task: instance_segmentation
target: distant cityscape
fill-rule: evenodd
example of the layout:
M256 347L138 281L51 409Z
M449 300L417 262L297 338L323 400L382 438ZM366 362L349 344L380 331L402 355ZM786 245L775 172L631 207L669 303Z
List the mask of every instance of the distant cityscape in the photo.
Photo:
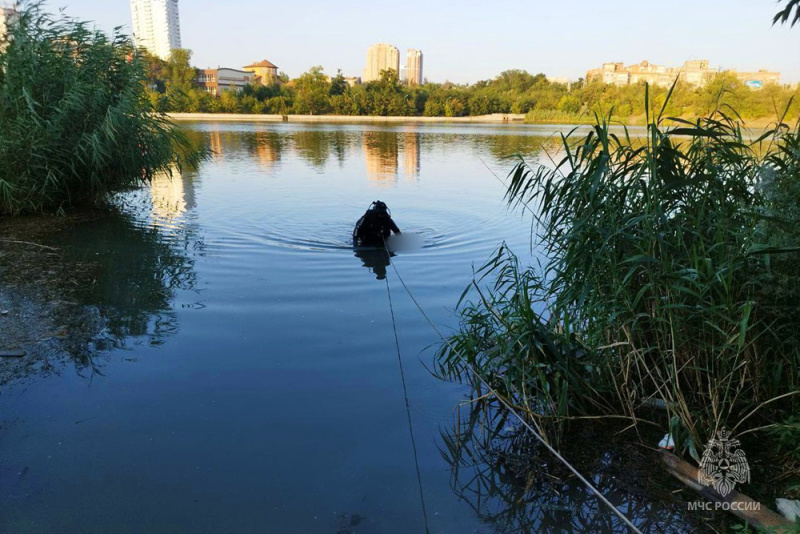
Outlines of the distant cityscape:
M423 82L423 55L420 50L412 49L407 49L405 71L401 70L399 49L391 44L379 43L368 48L365 68L363 72L362 83L380 80L382 70L394 70L400 79L411 85L417 85Z
M618 86L633 85L645 82L654 86L669 87L676 79L694 87L704 87L717 73L728 72L752 89L758 89L768 84L780 84L780 73L761 69L754 72L743 72L733 69L711 68L707 59L686 61L681 67L657 65L646 60L626 67L623 62L608 62L586 72L586 81ZM164 60L168 60L173 49L182 48L179 9L179 0L130 0L134 42L137 46ZM425 82L423 71L423 52L416 49L407 49L405 65L401 67L399 50L396 46L385 43L378 43L367 48L366 63L361 76L346 76L345 80L350 86L380 80L382 70L394 70L401 81L410 85L417 85ZM219 96L222 91L237 91L249 84L269 85L278 82L278 66L266 59L239 68L221 67L198 70L197 84L212 95ZM0 7L0 35L5 33L7 22L15 16L16 10L11 7ZM547 77L552 82L561 83L571 86L576 80Z
M709 60L687 60L681 68L668 67L652 64L645 60L638 64L626 67L621 63L604 63L601 68L589 70L586 74L586 82L598 81L615 86L633 85L645 82L649 84L664 87L670 87L676 79L680 81L696 87L703 87L717 74L721 72L728 72L734 75L748 87L758 89L769 83L780 84L780 73L761 70L754 72L740 72L736 70L726 70L709 68Z

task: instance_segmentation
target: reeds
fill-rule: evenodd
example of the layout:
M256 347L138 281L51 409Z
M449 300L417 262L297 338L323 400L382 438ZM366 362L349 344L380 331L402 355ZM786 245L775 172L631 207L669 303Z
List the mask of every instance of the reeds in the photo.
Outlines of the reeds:
M75 204L96 202L108 194L140 185L156 173L169 170L174 165L196 164L203 154L194 149L186 137L153 108L146 95L144 66L128 37L115 32L111 37L89 28L88 24L61 16L57 18L43 12L38 1L23 4L17 20L10 25L6 41L0 48L0 159L0 214L53 210Z
M669 129L660 113L649 119L646 140L613 134L606 119L598 117L596 127L582 139L563 136L563 157L552 169L520 162L511 172L507 200L513 206L529 208L536 221L534 237L545 257L542 267L521 267L515 257L504 249L486 265L461 302L462 327L452 340L459 354L445 345L437 359L443 376L464 376L462 358L466 358L496 383L500 393L517 401L553 440L559 437L563 421L576 417L595 416L628 417L635 423L648 416L654 404L667 409L667 418L650 418L670 429L680 448L697 458L708 438L724 425L739 434L762 430L786 419L797 409L800 389L800 335L798 247L800 243L800 187L798 130L781 123L755 140L747 138L736 115L719 112L693 123L673 118ZM496 278L490 289L480 285L488 273Z

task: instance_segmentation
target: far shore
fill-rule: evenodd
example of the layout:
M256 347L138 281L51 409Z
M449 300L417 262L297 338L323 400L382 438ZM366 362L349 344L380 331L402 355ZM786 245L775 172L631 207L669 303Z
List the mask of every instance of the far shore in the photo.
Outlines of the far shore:
M167 113L168 118L178 122L259 122L324 123L384 123L407 124L434 123L489 124L540 125L566 125L577 126L582 125L591 126L595 125L594 116L575 119L525 121L525 114L494 114L475 116L453 117L403 116L360 116L338 115L306 115L292 114L288 115L270 114L195 113ZM775 118L760 118L746 121L747 130L763 130L775 125ZM630 127L642 127L646 125L644 116L628 118L625 124ZM614 126L623 126L623 121L611 121Z
M477 116L455 117L384 116L358 116L336 115L294 115L245 114L211 113L167 113L168 118L177 121L206 121L229 122L292 122L305 123L309 122L332 123L492 123L499 124L508 123L523 124L525 114L494 114Z

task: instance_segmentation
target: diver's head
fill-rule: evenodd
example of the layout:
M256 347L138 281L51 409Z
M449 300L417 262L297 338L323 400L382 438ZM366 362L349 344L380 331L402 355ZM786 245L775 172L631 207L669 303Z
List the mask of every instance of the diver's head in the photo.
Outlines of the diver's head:
M390 213L387 205L383 202L379 200L374 201L372 205L371 209L377 212L382 213L388 214Z

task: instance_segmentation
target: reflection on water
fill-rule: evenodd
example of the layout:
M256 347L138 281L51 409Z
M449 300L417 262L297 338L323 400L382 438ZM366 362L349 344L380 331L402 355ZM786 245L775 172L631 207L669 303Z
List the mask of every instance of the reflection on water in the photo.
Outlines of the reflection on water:
M128 199L128 209L75 214L62 218L25 218L12 221L1 229L3 238L44 244L54 248L47 255L47 267L43 267L41 250L26 245L0 251L0 298L7 299L7 319L4 323L2 346L12 345L25 350L30 355L15 369L2 368L0 381L54 368L56 362L71 358L78 367L97 370L95 356L101 352L143 344L158 346L179 330L173 302L176 291L193 289L197 283L194 269L195 255L204 247L194 227L183 219L186 212L195 208L194 182L191 176L175 169L173 173L155 176L150 186L149 197L135 194ZM24 321L24 336L15 331L14 320ZM42 366L37 358L48 363ZM35 321L25 319L36 315Z
M153 216L158 219L172 220L195 208L196 203L193 177L194 171L187 170L183 173L176 165L170 172L161 173L152 177L150 184L151 203Z
M284 153L289 153L321 171L333 160L340 166L355 152L363 152L367 179L377 185L390 186L396 185L402 157L402 173L410 182L416 182L422 170L423 153L426 146L435 149L455 143L472 147L475 153L486 152L494 158L500 160L519 155L544 162L559 152L561 141L556 135L530 135L526 133L517 134L505 132L501 135L465 135L457 130L442 129L429 132L408 126L403 129L385 129L345 127L341 129L311 129L300 127L285 133L274 130L258 131L214 129L204 132L205 142L219 161L246 150L266 171L280 162ZM197 138L203 137L194 131Z
M284 137L272 132L258 132L255 137L254 155L262 168L269 169L279 162L284 142Z
M86 265L92 281L83 280L78 284L80 302L98 309L104 324L100 338L94 342L100 350L126 346L129 339L138 339L153 345L163 343L166 337L177 333L179 326L171 303L177 290L189 290L195 287L194 256L203 245L189 226L166 235L156 227L143 224L133 216L120 214L71 229L68 235L58 236L64 255L64 261L77 270Z
M354 255L361 260L363 265L370 272L374 274L377 280L385 280L388 267L394 254L389 252L385 249L375 248L363 248L354 248Z
M363 136L363 150L366 162L366 172L369 180L379 185L393 185L397 180L399 145L397 132L376 131L378 132L365 132Z
M209 148L216 159L220 159L223 157L223 153L222 132L218 130L212 130L207 133L208 145ZM193 137L200 137L202 136L196 135Z
M414 182L418 179L420 171L420 136L418 132L406 132L403 136L404 167L406 178Z
M601 502L531 435L503 410L482 400L475 400L468 405L468 414L441 433L441 453L451 470L451 487L482 521L498 532L594 533L599 532L628 532L628 527ZM622 445L598 442L594 432L575 432L566 439L561 451L592 483L605 497L643 532L679 533L697 529L698 525L691 529L692 518L674 508L665 507L662 503L671 500L666 488L676 485L666 474L657 470L659 466L647 465L651 458L637 450L622 450ZM632 486L649 487L648 492L633 490ZM636 466L635 459L641 457L642 464ZM660 500L655 498L659 491L664 494ZM611 435L607 430L600 435L607 437Z
M323 169L332 153L333 145L331 132L305 131L296 131L292 137L293 147L299 157L318 169Z
M332 532L383 533L440 532L614 530L618 526L582 488L573 485L546 455L512 431L490 439L462 421L440 436L443 425L451 426L453 408L469 391L431 376L426 367L436 338L395 275L391 260L432 320L444 328L456 326L452 310L477 265L481 265L502 240L522 256L528 248L530 227L501 204L504 190L482 162L503 177L516 153L538 162L558 147L557 137L534 127L197 123L187 133L213 150L214 156L197 171L156 177L149 188L119 198L120 210L111 214L1 222L0 237L50 246L0 246L0 311L0 344L12 338L29 350L16 374L6 376L0 400L0 532L114 532L122 525L130 532ZM383 250L353 250L351 236L356 220L376 197L388 203L403 234L389 238L391 258ZM619 472L617 456L612 453L582 467L643 525L658 529L677 517L666 509L647 512L648 498L617 491L606 475ZM48 353L64 354L57 362L75 361L82 375L43 372ZM469 419L501 424L476 408ZM20 387L13 379L48 375ZM427 518L420 507L423 488Z

